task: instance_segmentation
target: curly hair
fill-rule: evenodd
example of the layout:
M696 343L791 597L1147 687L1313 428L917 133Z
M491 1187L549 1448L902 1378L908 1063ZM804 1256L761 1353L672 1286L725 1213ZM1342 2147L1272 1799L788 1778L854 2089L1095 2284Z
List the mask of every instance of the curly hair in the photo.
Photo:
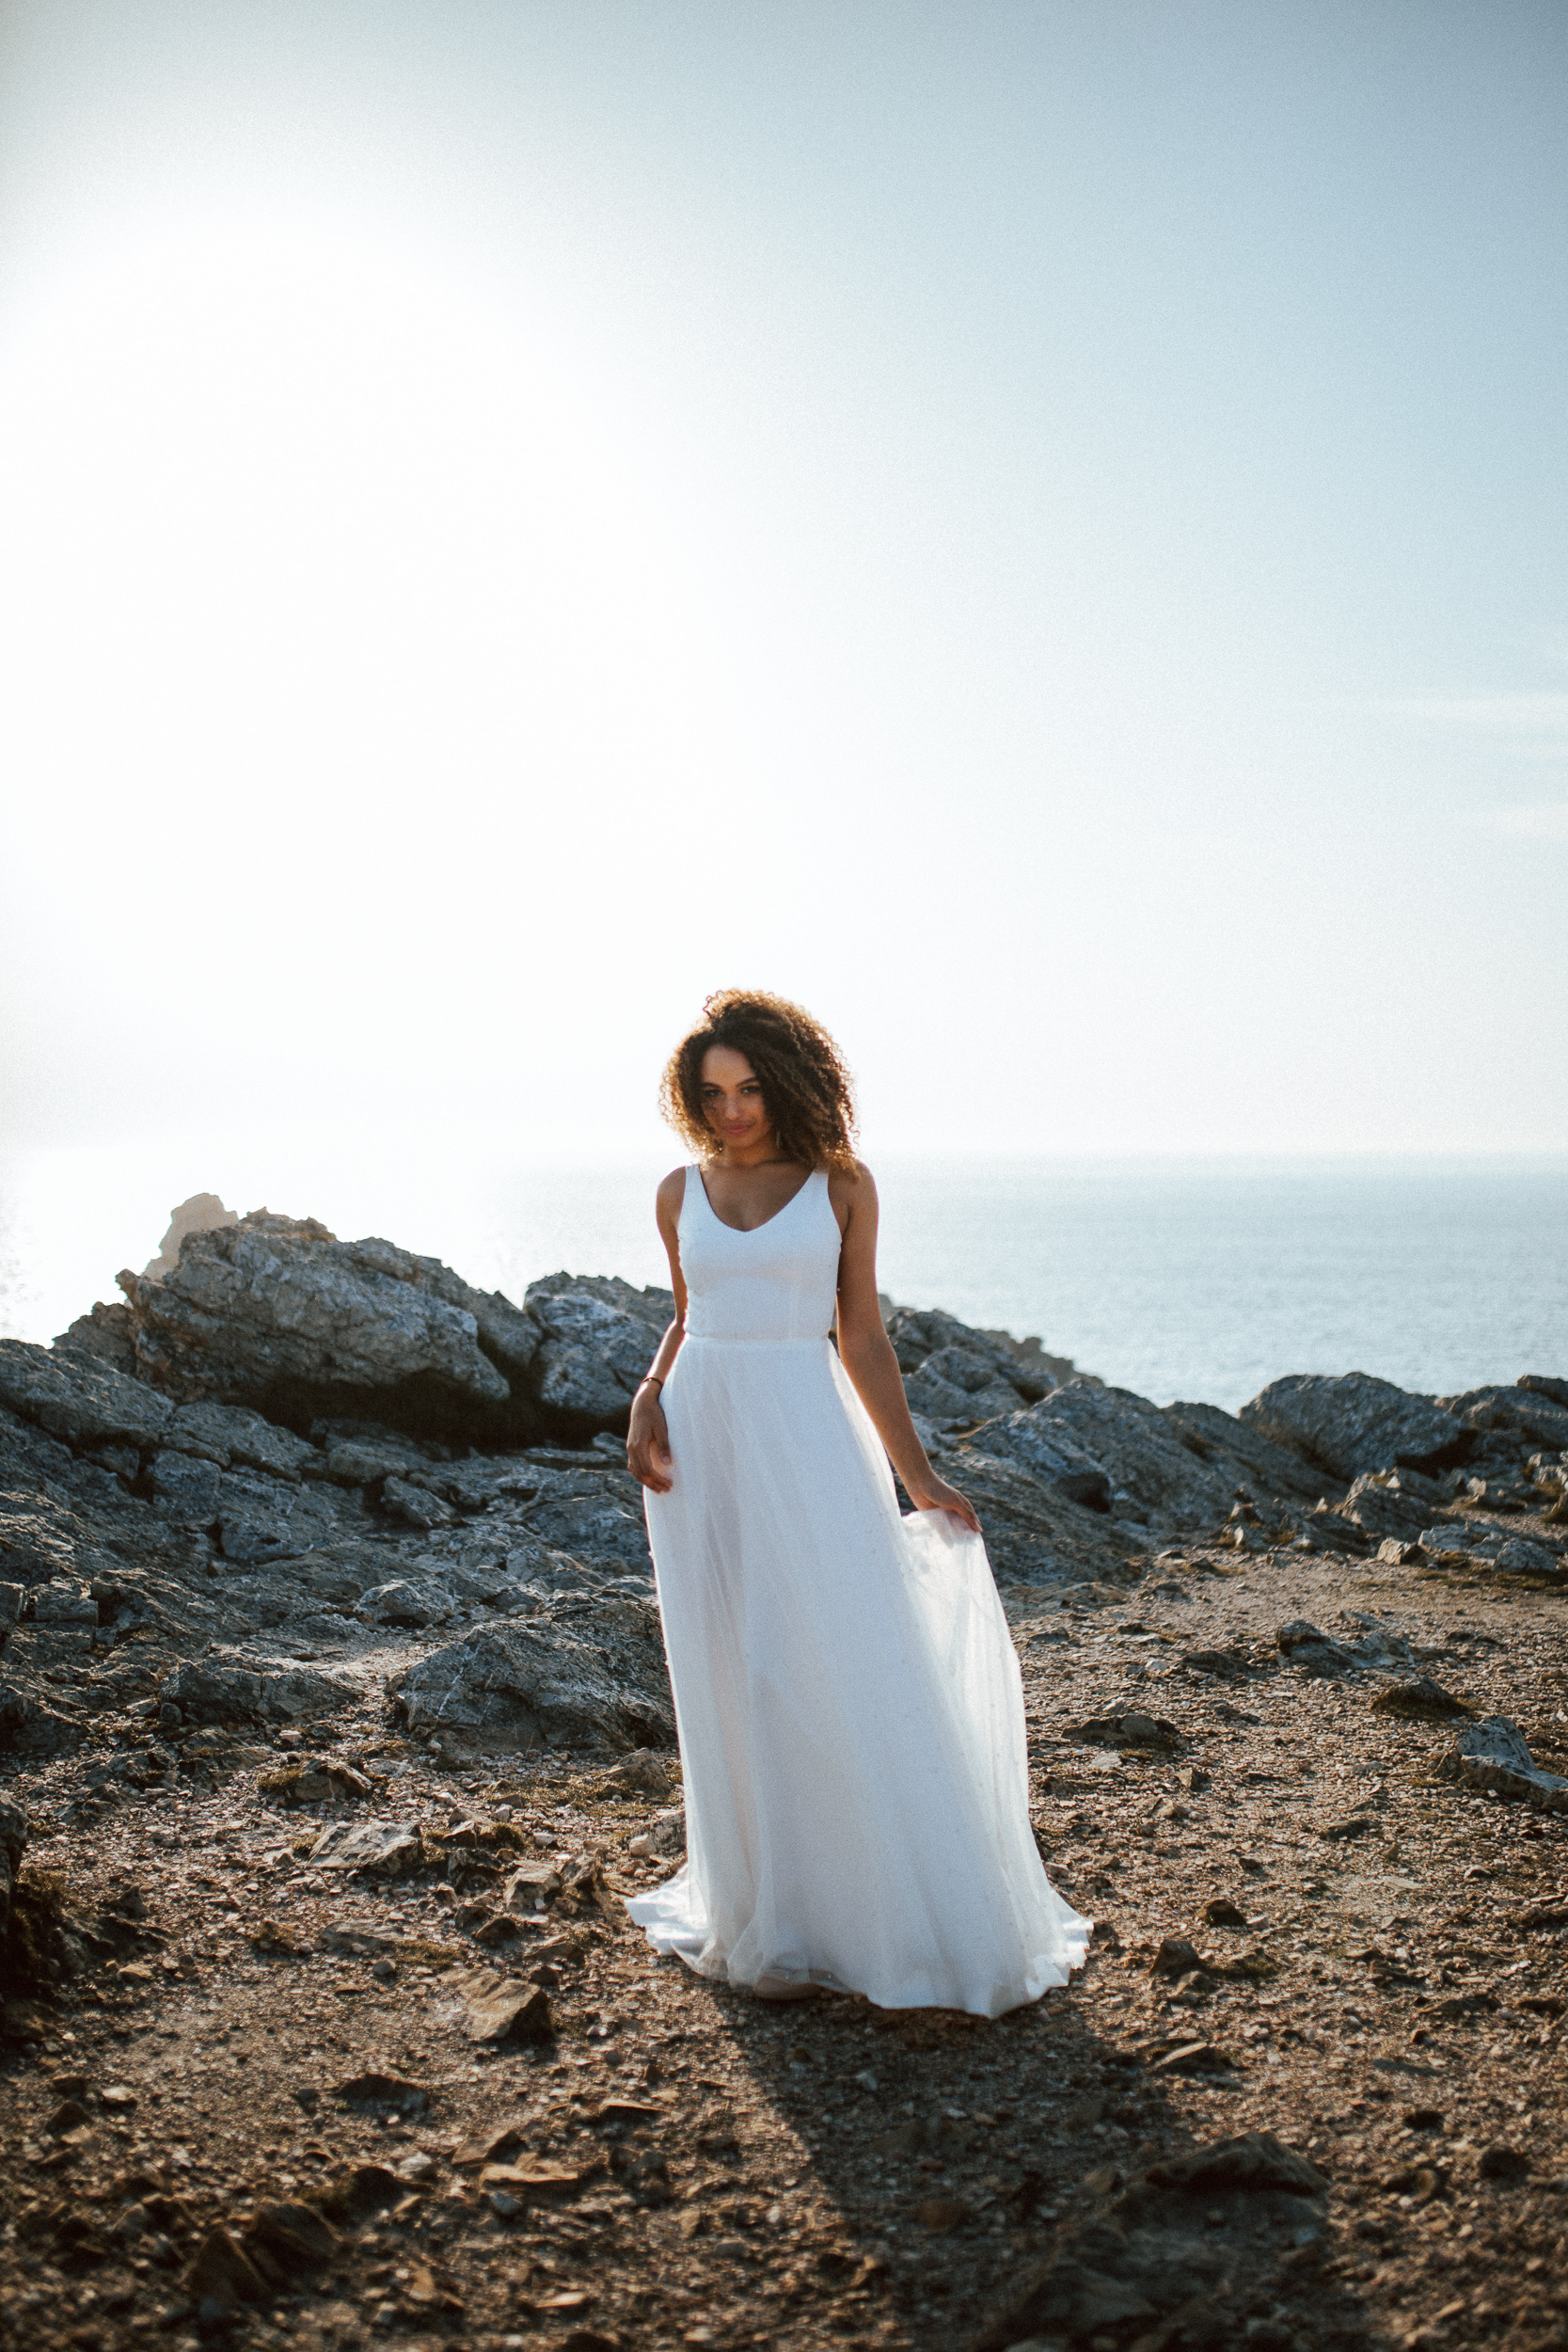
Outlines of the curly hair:
M701 1092L703 1061L709 1048L721 1045L746 1057L762 1086L764 1100L781 1153L813 1168L854 1171L855 1110L850 1077L834 1040L803 1009L775 994L728 988L706 998L702 1021L679 1042L662 1075L659 1099L664 1119L700 1156L712 1156L721 1147L704 1114Z

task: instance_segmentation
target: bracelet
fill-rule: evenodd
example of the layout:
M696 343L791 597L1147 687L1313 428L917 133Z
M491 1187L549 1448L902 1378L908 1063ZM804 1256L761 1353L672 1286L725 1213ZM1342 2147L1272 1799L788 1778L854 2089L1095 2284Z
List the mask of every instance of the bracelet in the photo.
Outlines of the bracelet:
M645 1376L640 1384L641 1389L652 1386L657 1389L661 1389L664 1384L662 1377L649 1375Z

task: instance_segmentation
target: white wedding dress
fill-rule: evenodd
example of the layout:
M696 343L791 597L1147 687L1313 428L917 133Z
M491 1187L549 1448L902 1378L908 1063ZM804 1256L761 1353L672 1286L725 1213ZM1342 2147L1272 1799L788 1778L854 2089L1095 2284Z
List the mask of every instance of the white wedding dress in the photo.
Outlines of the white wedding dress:
M628 1908L656 1947L732 1984L824 1985L893 2008L936 2006L994 2017L1063 1983L1083 1962L1091 1929L1051 1887L1030 1829L1022 1678L982 1542L946 1513L900 1514L886 1454L826 1334L833 1318L841 1237L821 1170L763 1227L741 1232L718 1219L695 1166L687 1170L678 1242L689 1297L686 1337L662 1394L674 1461L671 1491L645 1497L686 1783L687 1865Z

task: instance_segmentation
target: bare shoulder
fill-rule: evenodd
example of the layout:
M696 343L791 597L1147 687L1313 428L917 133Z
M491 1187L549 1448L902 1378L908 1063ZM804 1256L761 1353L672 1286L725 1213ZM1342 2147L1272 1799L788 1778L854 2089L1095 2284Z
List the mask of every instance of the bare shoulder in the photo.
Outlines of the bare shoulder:
M683 1200L687 1172L684 1166L673 1170L661 1180L657 1191L657 1205L659 1216L672 1218L677 1216Z
M829 1174L830 1200L843 1232L847 1232L851 1219L864 1220L875 1216L878 1201L876 1187L871 1172L864 1163L856 1160L853 1170L832 1169Z

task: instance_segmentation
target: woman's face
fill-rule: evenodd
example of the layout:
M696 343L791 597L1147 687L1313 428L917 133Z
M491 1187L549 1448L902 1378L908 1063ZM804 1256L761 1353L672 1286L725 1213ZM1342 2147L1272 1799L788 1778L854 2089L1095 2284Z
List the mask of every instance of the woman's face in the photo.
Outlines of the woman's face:
M771 1123L766 1108L761 1084L745 1057L733 1049L717 1045L707 1048L701 1066L700 1095L705 1121L728 1151L743 1150L768 1141L771 1136Z

